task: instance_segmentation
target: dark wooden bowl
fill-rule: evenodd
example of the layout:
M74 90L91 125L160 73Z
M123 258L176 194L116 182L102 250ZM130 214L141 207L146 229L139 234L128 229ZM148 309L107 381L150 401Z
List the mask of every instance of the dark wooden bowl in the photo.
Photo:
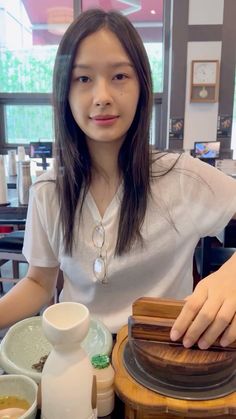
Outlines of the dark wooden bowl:
M169 344L130 338L129 342L138 366L151 376L155 377L164 382L183 387L201 387L218 386L230 380L236 369L236 351L213 350L187 349L182 346L176 346Z

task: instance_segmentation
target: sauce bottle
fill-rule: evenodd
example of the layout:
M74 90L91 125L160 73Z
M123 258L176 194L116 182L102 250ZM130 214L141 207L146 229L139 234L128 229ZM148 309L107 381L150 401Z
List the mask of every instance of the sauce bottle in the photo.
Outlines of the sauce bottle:
M92 365L94 370L94 374L96 375L97 385L97 413L98 417L108 416L114 409L114 385L113 387L115 373L113 368L110 362L109 356L105 355L94 355L91 360Z

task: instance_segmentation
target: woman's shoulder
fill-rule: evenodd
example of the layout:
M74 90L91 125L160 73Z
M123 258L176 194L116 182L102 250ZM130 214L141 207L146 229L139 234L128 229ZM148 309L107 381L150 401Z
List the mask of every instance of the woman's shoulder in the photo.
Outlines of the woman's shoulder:
M167 152L161 151L153 151L151 155L152 173L155 177L155 173L157 175L161 175L166 173L172 170L173 168L182 166L182 162L181 161L183 158L183 154L176 153L165 151Z
M55 171L53 168L49 170L47 170L41 174L41 175L37 177L34 183L36 184L41 182L42 181L46 182L47 181L55 181L56 178Z
M186 153L176 153L167 151L165 152L154 151L152 154L152 173L155 174L160 175L172 172L172 168L176 172L183 174L187 172L199 174L199 170L204 171L212 170L212 167L206 164Z
M45 172L36 178L33 184L33 185L39 189L44 185L55 184L55 182L56 178L54 169L52 169L45 171Z
M51 170L48 170L44 173L37 177L33 184L31 188L31 192L33 195L42 197L44 195L50 194L51 192L55 192L55 188L56 184L55 179L56 181L55 172L52 168Z

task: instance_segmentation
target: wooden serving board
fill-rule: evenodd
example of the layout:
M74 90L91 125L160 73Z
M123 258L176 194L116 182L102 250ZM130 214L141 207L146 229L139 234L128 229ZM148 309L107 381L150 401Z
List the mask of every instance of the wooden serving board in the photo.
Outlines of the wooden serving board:
M197 418L205 419L211 417L215 419L236 419L236 394L235 392L226 396L218 398L214 400L203 400L199 401L183 400L167 397L152 391L140 384L134 379L130 375L124 365L123 358L124 350L128 341L128 327L124 326L119 332L117 336L117 341L114 347L112 355L112 363L115 370L115 390L118 396L122 399L125 404L125 419L176 419Z

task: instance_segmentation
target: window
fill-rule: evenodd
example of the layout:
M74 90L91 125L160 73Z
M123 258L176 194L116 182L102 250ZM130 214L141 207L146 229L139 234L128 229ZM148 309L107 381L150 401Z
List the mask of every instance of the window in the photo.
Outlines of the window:
M151 64L155 99L152 128L152 144L157 144L156 138L160 135L160 121L164 116L161 108L163 89L163 77L168 71L164 71L163 48L164 31L163 26L164 7L172 0L133 0L128 2L124 0L46 0L42 1L28 0L0 0L0 7L0 146L5 149L15 147L19 144L24 144L44 138L49 140L53 139L53 128L51 100L53 66L58 45L63 34L75 15L81 11L93 7L100 7L106 10L111 9L116 9L127 15L142 37ZM44 124L40 124L43 119Z
M37 141L41 138L53 140L52 116L52 108L50 104L50 97L52 89L52 73L57 47L64 32L73 19L73 0L36 2L32 0L2 0L0 8L0 22L1 26L0 41L0 139L4 138L5 145L9 146Z
M52 140L54 136L53 132L52 115L52 110L51 106L45 105L5 105L5 110L6 141L10 144L27 144L31 142L35 142L41 139L44 139L48 141Z

